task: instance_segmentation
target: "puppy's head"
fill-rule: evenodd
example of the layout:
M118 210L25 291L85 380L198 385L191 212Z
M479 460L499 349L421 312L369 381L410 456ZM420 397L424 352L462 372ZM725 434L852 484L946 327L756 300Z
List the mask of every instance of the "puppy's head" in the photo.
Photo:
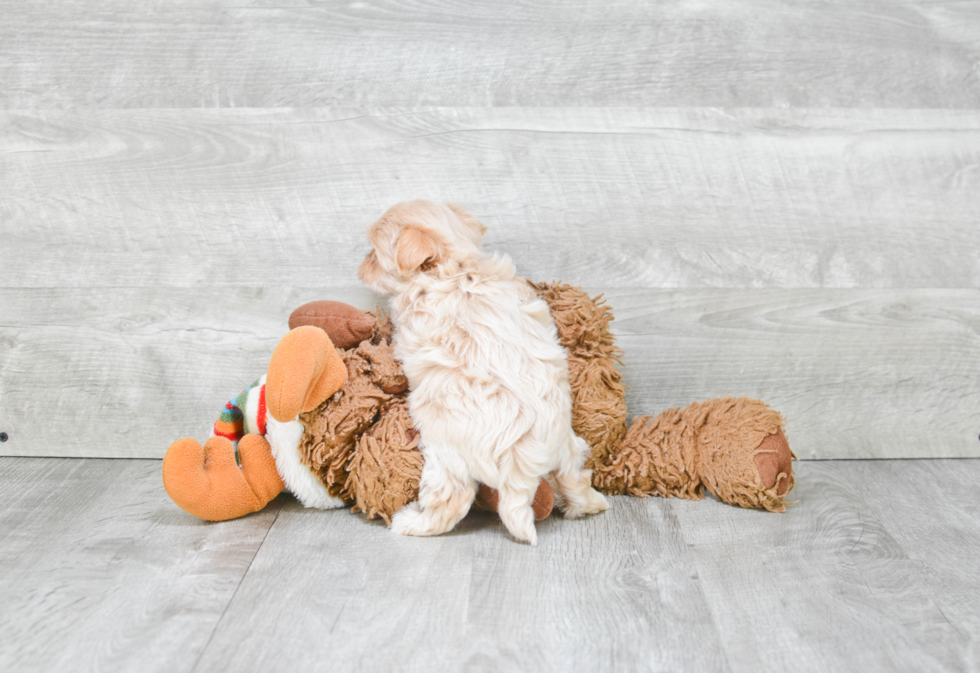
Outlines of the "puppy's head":
M396 204L368 229L368 237L373 246L359 269L359 277L372 289L382 294L393 294L400 283L406 282L416 275L453 261L460 263L469 257L480 254L480 246L486 228L474 217L452 204L444 205L421 200Z

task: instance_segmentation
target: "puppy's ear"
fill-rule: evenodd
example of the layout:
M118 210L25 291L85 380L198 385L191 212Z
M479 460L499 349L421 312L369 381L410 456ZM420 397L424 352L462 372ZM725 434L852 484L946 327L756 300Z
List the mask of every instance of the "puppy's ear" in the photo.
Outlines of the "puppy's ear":
M358 276L367 285L374 287L378 277L381 273L374 250L368 253L358 270Z
M432 232L414 227L407 227L402 231L397 244L397 262L399 270L404 274L409 274L428 262L441 260L444 255L444 247Z
M454 203L446 203L447 207L451 210L469 231L471 239L479 245L487 229L476 217L464 210Z

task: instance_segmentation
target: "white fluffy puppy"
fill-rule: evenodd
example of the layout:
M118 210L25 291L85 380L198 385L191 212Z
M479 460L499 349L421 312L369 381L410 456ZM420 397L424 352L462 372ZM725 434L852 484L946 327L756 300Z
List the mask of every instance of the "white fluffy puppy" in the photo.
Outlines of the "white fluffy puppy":
M402 364L410 384L409 411L421 436L420 445L424 459L419 498L395 514L391 527L404 535L438 535L451 529L469 512L479 481L499 490L499 518L516 538L535 544L537 540L531 504L540 479L548 476L566 518L607 510L607 500L590 486L591 471L582 469L589 445L573 433L567 359L546 305L518 274L508 256L485 256L480 247L485 227L472 216L455 207L414 200L394 206L367 230L373 248L359 268L359 277L375 291L390 296L395 327L394 352Z

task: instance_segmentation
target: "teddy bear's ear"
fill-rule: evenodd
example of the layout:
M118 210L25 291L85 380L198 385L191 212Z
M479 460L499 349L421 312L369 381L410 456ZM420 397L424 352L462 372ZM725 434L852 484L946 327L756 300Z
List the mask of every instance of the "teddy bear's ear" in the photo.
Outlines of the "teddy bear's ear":
M399 237L397 245L397 261L398 267L402 274L407 275L428 263L441 261L445 254L444 246L434 233L426 229L412 226L404 229Z
M375 316L343 302L323 300L306 303L293 311L289 318L288 325L291 330L304 325L312 325L325 331L335 347L345 350L356 347L361 342L372 337L375 324Z

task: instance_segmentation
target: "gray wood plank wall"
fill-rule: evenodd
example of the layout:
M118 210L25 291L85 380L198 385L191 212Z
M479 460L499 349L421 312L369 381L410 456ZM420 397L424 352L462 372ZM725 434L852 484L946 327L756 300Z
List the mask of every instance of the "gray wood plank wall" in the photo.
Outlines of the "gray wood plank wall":
M457 201L488 224L487 248L508 252L530 279L561 279L605 294L618 315L632 413L646 413L724 393L756 395L786 413L791 443L802 458L980 457L980 3L804 2L647 3L638 1L487 4L457 0L429 3L125 3L102 0L61 4L0 2L0 432L9 433L0 455L158 457L180 436L204 437L220 405L261 372L292 308L310 299L335 298L371 309L379 299L357 284L356 267L367 248L364 230L392 202L419 197Z
M864 0L729 0L722 2L611 0L544 0L501 4L471 0L373 0L358 2L343 0L161 0L135 5L125 0L68 0L62 3L4 1L2 70L6 84L0 98L4 108L147 108L470 105L483 106L870 107L975 109L980 102L976 63L980 45L976 31L980 10L975 2Z

